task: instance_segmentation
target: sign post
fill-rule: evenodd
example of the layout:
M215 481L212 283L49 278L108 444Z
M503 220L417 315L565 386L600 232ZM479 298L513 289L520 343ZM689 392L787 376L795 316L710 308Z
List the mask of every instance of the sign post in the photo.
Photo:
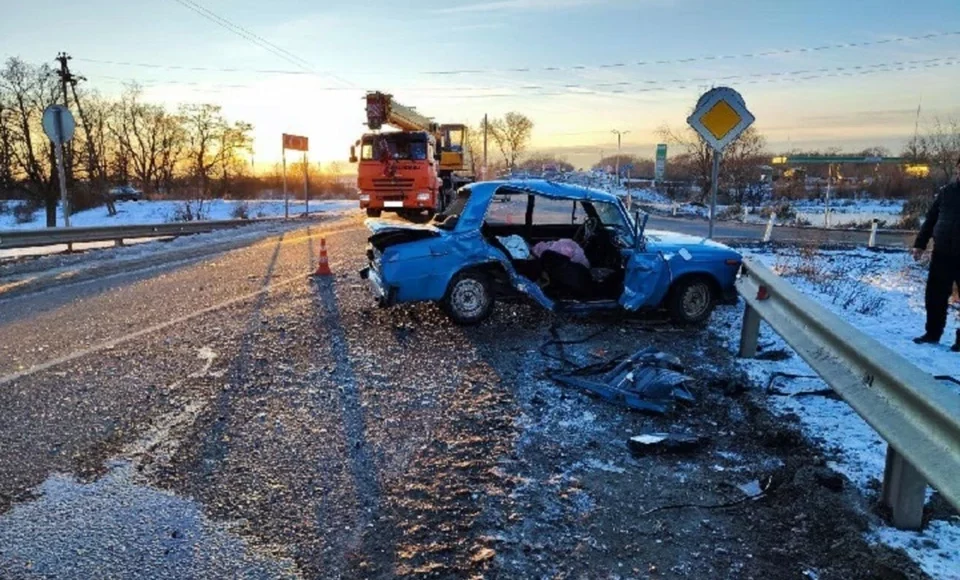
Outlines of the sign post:
M75 121L69 109L62 105L50 105L45 109L42 119L43 130L55 147L55 152L58 169L58 175L65 227L70 227L70 209L68 203L63 148L63 144L72 139L75 129Z
M654 178L655 184L662 181L665 176L665 170L667 151L667 144L657 144L656 149L655 175Z
M306 193L306 153L308 150L308 137L283 133L282 136L283 145L282 150L282 160L284 207L285 219L289 219L289 203L287 186L286 163L285 152L287 149L304 152L305 176L304 175L305 182L304 187Z
M711 199L708 238L712 238L714 227L720 163L723 151L728 145L734 141L754 122L755 118L747 108L741 95L733 89L726 87L717 87L703 94L698 101L693 113L687 120L688 124L698 133L711 148L713 160L711 176Z
M308 176L308 166L307 153L304 151L302 160L303 164L304 178L304 186L305 208L305 213L309 218L309 199Z

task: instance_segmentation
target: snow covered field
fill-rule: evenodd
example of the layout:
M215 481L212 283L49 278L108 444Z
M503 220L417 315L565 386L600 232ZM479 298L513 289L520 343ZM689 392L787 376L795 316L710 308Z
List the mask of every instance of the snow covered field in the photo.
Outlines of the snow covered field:
M109 216L105 207L94 208L71 216L71 227L93 227L165 223L172 221L177 209L183 202L171 201L118 202L116 216ZM247 201L248 218L279 217L284 216L284 202L280 200ZM213 200L205 204L204 217L209 220L233 220L236 206L245 202L230 200ZM57 254L65 251L68 247L64 244L32 248L0 249L0 260L29 255ZM310 202L310 213L325 212L358 211L358 203L353 200L324 200ZM11 213L0 214L0 230L13 229L40 229L45 227L45 214L39 209L32 222L17 225ZM114 241L75 244L73 249L80 250L114 247ZM305 203L291 201L289 207L290 216L300 215L306 211ZM141 238L127 241L130 245L140 245L152 243L157 238ZM221 233L225 236L232 237L243 236L243 232L232 229ZM62 225L62 213L58 212L58 225ZM151 244L144 252L157 246Z
M119 213L115 216L108 216L106 207L99 207L71 215L71 227L88 227L164 223L173 221L178 207L183 205L183 201L139 201L137 202L119 202L115 205ZM204 219L213 220L224 220L235 219L234 213L238 205L247 204L249 218L284 216L284 200L252 200L248 201L215 199L204 203ZM37 229L45 227L45 214L42 208L36 212L30 222L17 224L12 213L12 207L17 202L9 202L10 211L0 214L0 230L13 229ZM310 202L310 211L338 211L348 209L357 209L360 205L354 200L319 200ZM303 213L306 209L304 202L291 200L289 206L290 215L295 216ZM58 210L57 224L63 225L62 211Z
M907 253L875 253L864 250L817 252L800 248L775 251L745 251L783 276L803 292L871 337L899 352L923 370L934 375L947 375L960 379L960 354L948 350L960 321L960 309L954 303L942 345L915 345L910 338L922 334L925 320L924 299L925 267L914 263ZM886 444L845 402L818 395L804 395L827 387L767 324L761 324L761 353L784 352L785 360L743 360L742 365L756 383L766 388L774 373L788 373L812 378L774 377L769 403L777 413L797 415L807 435L836 461L831 467L844 474L867 495L876 495L883 474ZM872 530L870 540L902 548L933 578L960 580L960 517L934 519L922 533L902 531L884 526ZM737 352L742 306L738 309L721 309L717 326L724 329L726 343L733 354ZM943 388L960 394L960 386L944 381Z

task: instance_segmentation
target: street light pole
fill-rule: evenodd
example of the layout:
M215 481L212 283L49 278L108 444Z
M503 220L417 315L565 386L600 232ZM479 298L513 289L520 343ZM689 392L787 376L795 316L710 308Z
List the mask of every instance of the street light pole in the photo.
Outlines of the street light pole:
M616 172L617 184L618 188L621 184L619 170L620 162L621 145L622 135L628 134L631 131L620 131L615 129L610 131L618 136L618 143L616 163Z

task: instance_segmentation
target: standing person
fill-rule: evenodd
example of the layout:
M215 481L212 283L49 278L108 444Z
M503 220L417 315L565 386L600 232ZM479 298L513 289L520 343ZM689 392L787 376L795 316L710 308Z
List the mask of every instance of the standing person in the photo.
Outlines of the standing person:
M914 260L920 260L932 236L934 245L926 288L925 301L927 315L926 330L923 335L914 339L917 344L938 343L945 328L949 303L954 284L960 285L960 159L957 159L957 179L941 189L929 211L917 237L913 251ZM950 350L960 353L960 329L957 329L956 342Z

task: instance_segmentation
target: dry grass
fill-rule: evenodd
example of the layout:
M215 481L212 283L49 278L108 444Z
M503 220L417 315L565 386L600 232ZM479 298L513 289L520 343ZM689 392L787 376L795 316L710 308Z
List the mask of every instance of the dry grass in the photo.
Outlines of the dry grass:
M873 273L869 264L858 264L841 272L815 245L806 245L801 247L796 255L780 255L774 267L777 273L786 278L798 278L810 285L815 292L830 298L831 303L843 309L871 316L879 314L888 301L869 284L864 282L864 278Z

